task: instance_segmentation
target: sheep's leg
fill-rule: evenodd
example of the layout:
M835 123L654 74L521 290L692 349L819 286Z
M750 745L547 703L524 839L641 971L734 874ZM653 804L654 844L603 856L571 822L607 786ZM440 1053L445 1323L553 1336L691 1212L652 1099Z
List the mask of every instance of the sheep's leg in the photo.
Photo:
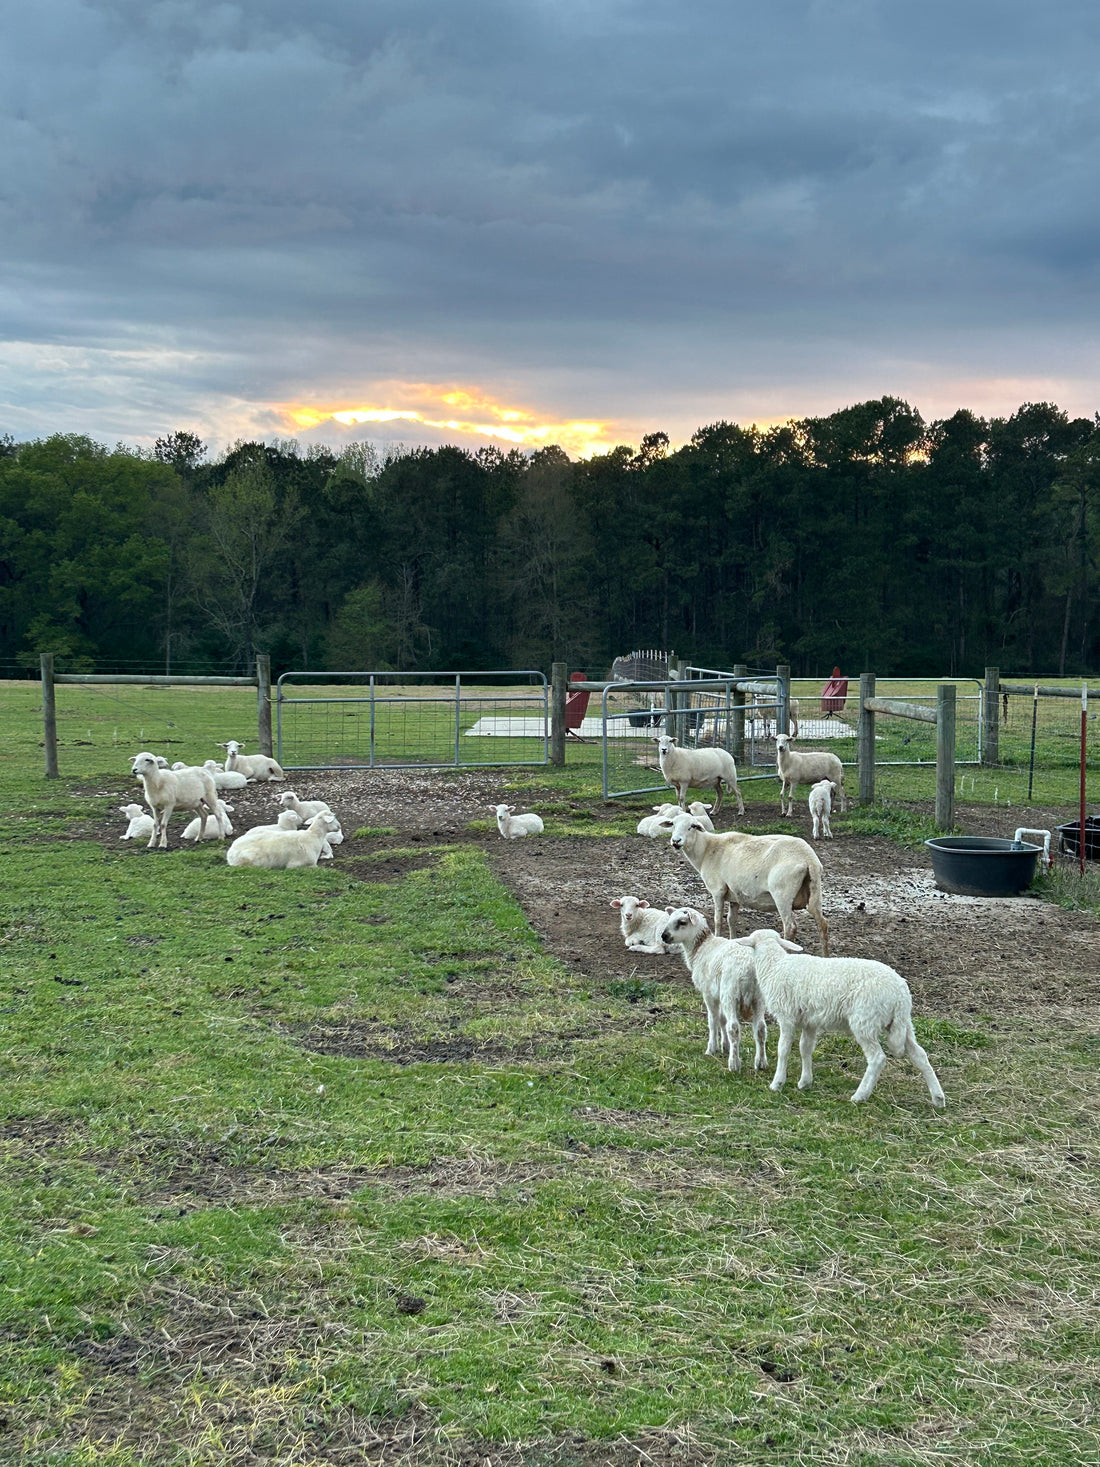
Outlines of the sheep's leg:
M753 1033L755 1045L754 1060L754 1069L759 1070L765 1069L767 1064L767 1026L763 1009L761 1008L753 1013Z
M147 844L147 849L153 848L157 843L159 828L160 815L156 807L152 807L153 821L153 829Z
M723 781L720 777L715 784L715 802L711 814L712 818L719 813L723 801L724 789Z
M813 1082L813 1070L812 1057L818 1035L818 1030L810 1026L804 1026L801 1033L799 1044L802 1069L797 1088L801 1090L809 1089Z
M945 1097L940 1083L924 1049L920 1046L910 1026L905 1045L905 1055L922 1075L926 1083L934 1106L941 1107L945 1106Z
M709 1055L722 1053L722 1026L718 1002L717 998L706 996L705 1000L708 1017L708 1043L705 1053Z
M821 838L821 819L816 811L812 814L813 826L812 836L815 840Z
M160 836L158 844L160 848L167 849L167 830L169 818L174 809L174 802L163 807L160 813Z
M737 801L738 815L744 815L745 811L744 802L736 780L731 787ZM718 787L721 788L721 781Z
M729 1041L729 1051L728 1068L731 1072L739 1073L741 1069L741 1055L740 1051L741 1039L741 1026L738 1017L726 1015L726 1021L727 1033Z
M852 1102L860 1102L870 1097L874 1090L882 1070L886 1063L886 1056L876 1036L855 1036L867 1059L867 1066L859 1085L850 1098Z
M673 787L677 794L679 808L685 811L690 786L688 782L683 782L673 781Z
M846 812L848 808L848 804L842 777L839 787L839 794L840 808L842 813Z
M832 834L830 821L828 813L823 813L821 819L823 833L825 838L832 839Z
M780 1035L777 1048L777 1056L775 1074L769 1087L771 1091L776 1092L783 1088L787 1078L788 1061L794 1038L795 1026L789 1018L780 1016Z

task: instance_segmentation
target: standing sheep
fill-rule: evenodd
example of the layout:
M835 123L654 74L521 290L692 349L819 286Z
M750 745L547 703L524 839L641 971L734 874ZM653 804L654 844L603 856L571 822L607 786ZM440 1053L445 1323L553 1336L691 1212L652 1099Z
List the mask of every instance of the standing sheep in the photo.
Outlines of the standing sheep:
M679 808L685 808L689 788L715 788L716 798L711 813L716 817L722 807L724 787L728 787L737 798L738 814L744 814L744 805L737 781L736 765L732 755L722 748L691 749L680 748L668 734L657 735L660 770L666 781L677 792Z
M836 793L836 785L830 780L822 779L812 786L808 800L808 806L813 822L813 839L832 839L830 820L833 793Z
M780 801L782 814L793 815L793 801L797 785L814 784L824 779L832 781L837 787L842 812L848 810L844 786L844 770L841 761L835 754L825 751L793 752L790 747L790 737L784 733L776 736L776 764L781 788Z
M754 1067L759 1070L767 1065L765 1006L755 979L755 965L738 943L711 933L703 914L692 908L669 909L661 936L665 944L679 944L694 985L704 998L708 1014L708 1054L721 1052L723 1036L729 1048L728 1068L735 1073L741 1070L741 1020L751 1021L755 1044Z
M167 825L169 817L175 808L197 811L200 817L200 839L205 832L206 822L209 817L217 821L218 794L209 772L202 768L188 768L175 772L161 768L154 754L143 750L132 760L132 773L142 781L146 802L154 816L154 828L147 846L167 848Z

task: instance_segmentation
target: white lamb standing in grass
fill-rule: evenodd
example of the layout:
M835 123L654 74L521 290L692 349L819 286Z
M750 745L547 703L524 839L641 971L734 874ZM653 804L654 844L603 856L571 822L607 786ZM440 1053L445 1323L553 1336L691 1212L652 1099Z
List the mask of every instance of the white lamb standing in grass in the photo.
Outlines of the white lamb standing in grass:
M830 819L832 808L832 798L838 788L832 780L822 779L812 786L808 799L808 806L813 822L813 839L832 839Z
M217 818L215 824L202 833L200 829L201 823L198 818L191 821L181 834L181 840L197 842L203 839L222 839L234 833L229 816L234 807L218 799L216 812Z
M119 808L119 812L126 817L129 823L125 834L119 838L125 840L144 838L148 837L153 833L154 825L153 817L145 811L143 807L135 802Z
M741 1068L741 1021L751 1023L755 1043L754 1066L759 1071L767 1066L767 1030L764 1001L756 981L754 957L738 943L711 933L704 914L693 908L670 908L665 915L661 936L664 943L679 945L694 985L704 999L708 1016L708 1037L707 1054L721 1053L724 1043L729 1048L729 1071L739 1072Z
M640 819L637 828L637 833L652 839L671 831L673 817L683 813L678 805L669 803L653 806L654 814ZM698 800L687 807L687 812L693 815L707 831L714 832L714 827L709 814L710 808Z
M321 812L305 829L278 829L250 839L242 836L232 843L226 855L227 864L275 870L298 869L317 865L330 831L336 824L333 816Z
M781 1025L776 1068L770 1089L777 1092L785 1085L789 1055L796 1030L801 1028L800 1045L802 1071L797 1088L808 1089L813 1081L812 1055L819 1033L830 1031L850 1034L862 1048L867 1061L865 1072L851 1100L858 1103L871 1097L887 1058L879 1041L884 1032L892 1055L905 1055L923 1076L935 1107L946 1104L942 1087L913 1029L911 993L904 979L886 964L873 960L850 957L827 958L811 955L770 929L759 929L735 941L754 951L757 983L767 1009Z
M515 839L542 833L544 828L543 821L536 813L514 814L515 806L500 804L488 807L494 811L501 836L506 839Z
M167 848L167 823L174 809L197 811L204 832L207 820L215 818L218 796L209 772L201 768L187 768L174 772L161 767L158 756L143 750L132 760L132 772L143 784L146 803L153 814L154 826L148 847Z
M620 911L620 927L626 948L631 951L656 954L675 953L675 947L665 943L660 936L666 922L666 912L660 908L651 908L647 900L628 895L610 900L610 906Z

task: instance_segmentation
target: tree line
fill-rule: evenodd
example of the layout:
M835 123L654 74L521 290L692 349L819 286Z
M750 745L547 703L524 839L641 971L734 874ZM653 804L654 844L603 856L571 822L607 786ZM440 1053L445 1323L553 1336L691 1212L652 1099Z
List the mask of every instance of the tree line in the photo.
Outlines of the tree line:
M903 675L979 674L988 662L1014 673L1096 671L1100 665L1100 633L1094 611L1100 574L1100 419L1072 418L1052 403L1025 404L1009 417L984 419L966 410L929 424L906 402L886 397L769 429L714 422L674 452L661 432L587 460L573 461L557 446L533 452L428 448L381 453L363 442L338 453L294 443L243 442L211 461L195 434L174 431L147 453L68 434L22 443L0 438L0 659L29 667L50 650L62 670L107 670L124 662L167 671L243 671L257 651L270 652L275 670L423 670L547 667L557 659L601 676L614 656L642 645L661 645L706 667L789 662L797 676L840 666Z

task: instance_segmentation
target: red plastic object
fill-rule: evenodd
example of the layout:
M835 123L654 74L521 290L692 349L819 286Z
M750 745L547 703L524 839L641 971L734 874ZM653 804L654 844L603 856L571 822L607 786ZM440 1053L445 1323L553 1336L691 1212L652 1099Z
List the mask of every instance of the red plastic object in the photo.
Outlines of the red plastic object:
M565 715L566 734L576 737L586 715L591 690L578 690L566 694ZM570 682L585 681L585 673L576 672L571 675Z
M839 713L845 708L848 689L848 680L840 675L840 667L834 667L832 675L823 687L821 702L821 712L826 713Z

